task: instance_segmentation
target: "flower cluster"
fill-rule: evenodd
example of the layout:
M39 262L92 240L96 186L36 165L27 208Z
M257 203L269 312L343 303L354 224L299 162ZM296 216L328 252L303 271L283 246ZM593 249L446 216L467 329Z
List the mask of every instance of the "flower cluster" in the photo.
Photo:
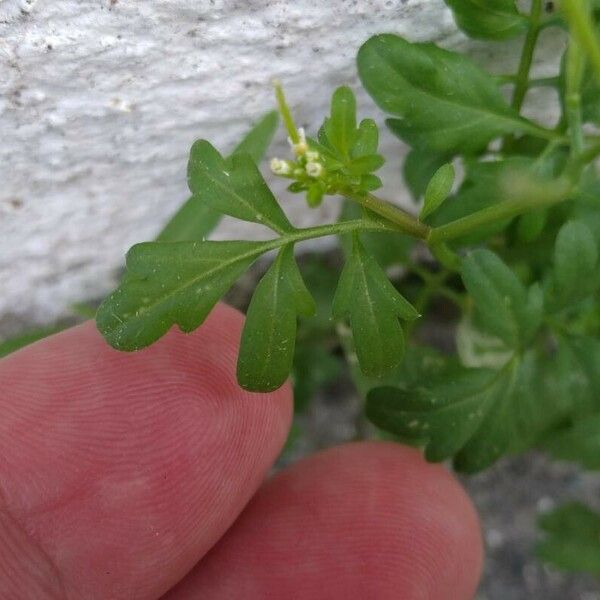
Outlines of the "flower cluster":
M327 189L325 181L326 172L320 153L310 147L303 128L298 128L298 137L297 141L288 138L295 160L286 160L275 157L271 159L270 164L273 174L295 180L289 187L290 191L295 192L307 191L307 200L310 206L316 206L320 204L323 196Z

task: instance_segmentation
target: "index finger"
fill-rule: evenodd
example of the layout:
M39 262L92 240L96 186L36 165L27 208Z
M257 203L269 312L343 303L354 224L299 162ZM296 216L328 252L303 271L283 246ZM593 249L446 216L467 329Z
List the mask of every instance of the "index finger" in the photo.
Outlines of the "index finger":
M240 313L220 305L197 333L187 336L174 330L152 347L140 353L123 354L109 348L90 322L22 350L0 362L0 592L0 596L13 599L30 598L142 599L160 596L185 574L224 533L256 490L285 440L291 416L291 396L287 387L272 394L251 394L239 389L235 379L235 365L242 320Z

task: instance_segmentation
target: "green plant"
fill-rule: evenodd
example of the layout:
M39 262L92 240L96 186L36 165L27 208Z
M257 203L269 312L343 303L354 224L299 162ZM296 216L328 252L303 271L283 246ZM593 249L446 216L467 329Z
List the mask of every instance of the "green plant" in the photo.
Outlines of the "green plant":
M560 4L532 0L529 13L520 12L514 0L446 0L465 34L493 42L525 35L521 58L515 75L492 75L461 54L387 34L370 38L358 52L358 70L364 87L389 118L387 127L412 149L404 162L404 176L416 202L425 197L419 217L376 195L383 182L375 173L385 161L378 151L378 127L371 118L357 122L354 93L345 86L333 92L330 113L313 138L297 128L279 85L276 90L279 109L292 145L292 159L272 159L270 168L313 208L333 194L347 199L339 222L298 229L288 219L255 164L269 142L276 120L271 114L253 132L251 139L226 158L205 139L192 145L187 176L192 197L157 241L135 245L127 255L127 275L98 311L97 325L112 347L132 352L153 343L175 325L187 333L200 326L217 301L255 260L272 251L276 256L253 293L242 336L238 367L239 384L251 391L272 391L283 384L294 366L307 383L297 394L306 402L313 388L336 376L340 364L328 352L334 345L328 302L358 387L366 396L366 413L373 423L402 441L421 447L432 462L452 458L456 469L469 473L484 469L501 457L538 445L561 457L598 469L597 442L600 430L600 305L599 301L600 181L593 161L600 153L600 139L587 125L600 125L600 47L596 33L598 2L565 0ZM298 243L326 236L339 236L346 256L336 289L320 291L316 302L293 256ZM423 343L418 330L439 298L457 306L456 353L449 355ZM560 566L575 566L558 540L579 535L581 521L598 519L583 509L565 509L555 518L548 517L543 525L552 535L539 552ZM558 76L539 80L529 76L539 33L551 27L564 31L568 42ZM267 226L274 236L266 241L204 241L221 214ZM521 110L530 88L547 85L557 90L561 117L553 128L524 117ZM584 538L588 567L597 571L600 548L597 535ZM385 269L393 264L403 266L402 275L391 282ZM326 368L310 380L324 356L331 358ZM294 360L298 319L302 346ZM509 102L502 90L512 90Z

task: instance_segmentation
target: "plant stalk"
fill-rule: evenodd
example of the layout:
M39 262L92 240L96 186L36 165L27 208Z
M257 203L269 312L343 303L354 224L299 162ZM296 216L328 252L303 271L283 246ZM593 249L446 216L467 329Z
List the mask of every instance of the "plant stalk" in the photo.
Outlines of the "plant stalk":
M590 17L589 4L586 0L564 0L562 4L562 9L567 19L572 36L577 39L580 45L586 52L594 69L596 76L600 81L600 44L593 27L593 21Z
M540 30L540 21L542 13L542 0L533 0L530 15L530 22L520 59L512 101L512 106L516 111L520 111L529 86L529 75Z
M358 203L365 208L383 217L396 226L396 228L412 236L423 240L427 239L431 228L427 225L421 222L415 217L402 209L394 205L371 194L362 195L360 194L347 194L348 198Z
M567 52L566 75L566 94L565 99L567 118L571 143L571 157L578 157L582 152L584 148L584 141L581 104L581 88L585 64L585 56L581 46L576 38L572 36L571 37Z
M550 207L567 199L572 191L574 186L570 178L563 177L552 182L552 186L545 186L538 194L529 192L518 198L500 203L438 227L431 229L427 242L431 246L463 236L485 225L501 220L508 219L533 210Z

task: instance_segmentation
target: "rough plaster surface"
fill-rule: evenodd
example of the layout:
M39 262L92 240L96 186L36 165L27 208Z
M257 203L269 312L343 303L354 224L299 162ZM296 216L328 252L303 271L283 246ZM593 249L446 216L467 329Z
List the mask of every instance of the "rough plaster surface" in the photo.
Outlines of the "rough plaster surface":
M357 48L371 33L395 31L415 40L435 40L446 46L465 46L441 0L294 0L155 0L146 3L127 0L0 0L0 308L0 321L10 328L17 322L48 322L65 313L71 303L101 296L110 289L126 249L134 242L151 238L186 195L185 168L188 149L195 138L205 137L224 150L232 146L249 123L273 105L270 83L275 76L284 82L290 101L305 127L317 127L333 87L346 82L359 90L354 63ZM476 44L467 47L476 59L501 71L515 65L515 44L486 46ZM297 197L284 199L284 205L297 225L334 216L337 204L329 200L319 213L308 213ZM384 172L388 196L403 202L397 176L402 151L395 140L384 139L392 159ZM215 235L226 238L258 235L256 227L228 220ZM382 117L365 95L358 93L362 113ZM548 40L551 51L539 54L557 57L561 40ZM283 133L272 152L284 155ZM551 72L556 67L541 65L541 72ZM544 111L542 98L536 111Z

